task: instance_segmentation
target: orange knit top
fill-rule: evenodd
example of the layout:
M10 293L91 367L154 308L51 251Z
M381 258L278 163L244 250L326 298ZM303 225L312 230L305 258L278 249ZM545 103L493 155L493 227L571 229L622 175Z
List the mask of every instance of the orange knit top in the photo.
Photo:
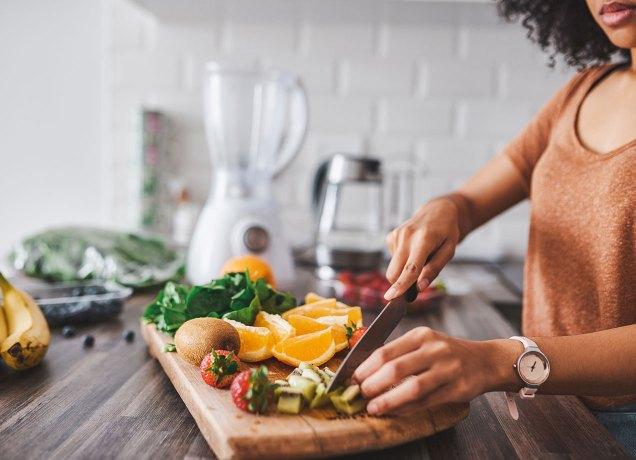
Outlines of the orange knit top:
M595 68L579 73L549 101L523 131L505 148L504 153L510 157L524 179L531 202L531 220L525 272L523 331L526 336L556 336L582 334L636 323L636 138L629 143L608 153L600 154L587 149L580 141L576 129L578 110L583 100L593 86L617 66L613 65ZM636 395L626 395L621 397L583 397L586 404L597 407L614 406L636 402Z

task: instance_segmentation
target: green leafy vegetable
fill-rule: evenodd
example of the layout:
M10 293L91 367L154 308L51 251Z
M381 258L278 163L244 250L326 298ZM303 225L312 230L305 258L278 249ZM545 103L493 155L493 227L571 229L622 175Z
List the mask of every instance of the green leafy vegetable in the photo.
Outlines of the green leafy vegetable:
M171 248L169 243L160 237L81 226L68 226L50 229L25 238L12 250L9 259L15 269L20 270L29 276L50 281L72 281L92 279L113 280L121 284L137 288L155 286L170 280L180 280L184 273L183 255Z
M157 329L172 336L183 322L193 318L202 317L207 317L231 319L251 326L260 310L275 314L279 314L296 306L296 300L291 294L274 290L264 279L259 279L254 282L250 280L248 272L237 272L227 274L204 285L197 285L190 287L172 282L168 282L158 294L154 301L147 306L142 316L145 321L156 325Z
M176 352L176 347L174 343L166 343L162 348L162 352L165 353L172 352Z
M257 296L255 296L250 303L248 307L243 308L236 310L231 311L223 315L223 318L237 321L249 325L253 324L256 316L260 310L260 302Z

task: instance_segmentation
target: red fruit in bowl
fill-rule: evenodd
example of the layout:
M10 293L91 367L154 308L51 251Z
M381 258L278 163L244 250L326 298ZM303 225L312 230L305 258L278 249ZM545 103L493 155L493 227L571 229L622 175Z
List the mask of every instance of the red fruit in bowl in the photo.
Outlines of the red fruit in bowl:
M377 272L371 271L367 271L369 272L364 272L357 275L355 279L356 283L359 285L367 285L373 281L376 277Z
M343 283L348 284L354 284L355 282L355 278L353 273L348 271L344 271L339 273L337 279Z
M345 284L343 287L343 291L342 296L345 301L345 302L356 303L358 300L358 288L356 285L352 284Z
M216 350L205 356L201 362L200 367L200 372L203 379L208 385L217 388L224 388L230 385L235 375L238 371L240 367L240 360L235 356L233 352L225 350Z

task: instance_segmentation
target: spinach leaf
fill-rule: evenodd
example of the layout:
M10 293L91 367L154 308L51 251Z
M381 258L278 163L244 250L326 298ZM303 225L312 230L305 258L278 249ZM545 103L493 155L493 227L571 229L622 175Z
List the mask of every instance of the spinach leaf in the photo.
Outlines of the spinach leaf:
M260 310L260 302L257 296L255 296L247 307L237 310L231 311L223 315L223 319L229 319L237 321L247 325L252 325L254 322L256 316Z
M188 318L193 318L207 316L212 312L221 312L226 309L230 299L229 299L227 290L221 286L205 285L201 286L192 286L185 301Z

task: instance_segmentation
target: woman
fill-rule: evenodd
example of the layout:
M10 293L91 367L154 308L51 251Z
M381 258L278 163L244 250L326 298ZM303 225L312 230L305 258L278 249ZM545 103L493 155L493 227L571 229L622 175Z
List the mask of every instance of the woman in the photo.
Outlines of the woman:
M521 17L532 38L544 49L551 47L581 71L546 104L520 135L456 192L428 202L386 238L393 256L386 275L393 284L386 294L387 300L401 295L414 282L423 290L454 255L456 245L471 231L527 197L531 199L531 224L525 275L523 330L541 352L529 355L537 359L513 365L530 344L514 339L479 341L460 340L426 328L418 328L375 351L354 373L374 415L454 401L468 401L483 393L496 390L521 391L530 398L538 387L542 394L578 394L590 408L604 412L599 418L636 454L636 226L636 0L623 0L619 3L600 0L570 1L502 0L498 8L508 19ZM622 63L605 65L612 58ZM534 381L530 374L540 370Z

